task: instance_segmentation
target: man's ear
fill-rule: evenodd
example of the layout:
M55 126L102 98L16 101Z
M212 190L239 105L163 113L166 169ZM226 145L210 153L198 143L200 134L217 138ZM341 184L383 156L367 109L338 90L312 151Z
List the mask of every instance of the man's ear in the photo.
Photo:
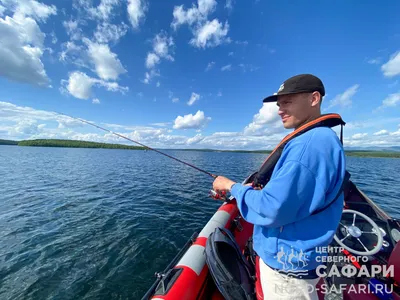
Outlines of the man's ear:
M322 97L320 93L318 92L313 92L311 96L311 104L313 107L316 106L320 105L322 100Z

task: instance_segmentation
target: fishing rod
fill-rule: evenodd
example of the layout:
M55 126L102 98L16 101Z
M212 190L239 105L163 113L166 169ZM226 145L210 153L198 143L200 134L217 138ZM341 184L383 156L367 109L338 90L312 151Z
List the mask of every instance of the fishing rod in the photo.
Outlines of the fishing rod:
M208 175L215 179L216 177L217 179L218 175L213 174L197 167L191 164L174 157L162 152L158 150L145 145L139 142L133 140L120 134L107 129L100 126L87 121L79 118L70 116L63 113L56 113L76 120L77 120L95 127L125 139L137 144L138 144L146 148L154 151L184 164L195 169Z

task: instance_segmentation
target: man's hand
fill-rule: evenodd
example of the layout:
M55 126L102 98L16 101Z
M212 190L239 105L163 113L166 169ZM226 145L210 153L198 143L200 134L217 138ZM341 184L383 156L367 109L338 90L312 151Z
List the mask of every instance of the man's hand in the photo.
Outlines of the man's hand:
M219 176L214 180L213 185L214 192L215 191L230 191L231 186L237 182L235 182L223 176Z

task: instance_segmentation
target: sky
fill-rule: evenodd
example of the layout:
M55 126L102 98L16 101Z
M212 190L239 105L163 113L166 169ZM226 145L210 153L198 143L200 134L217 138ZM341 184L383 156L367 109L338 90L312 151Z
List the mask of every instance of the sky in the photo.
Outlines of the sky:
M327 91L322 103L322 113L339 113L346 123L344 130L344 146L358 147L371 146L400 146L400 2L390 0L384 5L378 2L334 1L192 0L155 1L143 0L60 0L54 1L18 0L0 0L0 139L16 140L46 138L56 138L128 144L132 143L91 126L59 114L64 114L89 121L149 146L159 148L201 148L251 150L272 149L291 131L283 128L276 103L263 104L261 99L276 92L285 79L301 73L311 73L321 78Z

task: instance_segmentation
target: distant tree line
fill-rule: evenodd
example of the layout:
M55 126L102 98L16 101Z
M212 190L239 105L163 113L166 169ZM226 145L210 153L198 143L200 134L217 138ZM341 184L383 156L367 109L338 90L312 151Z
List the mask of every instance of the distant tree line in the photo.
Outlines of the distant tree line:
M50 139L37 139L35 140L26 140L18 142L18 146L28 146L51 147L61 147L84 148L97 148L118 149L142 150L146 149L145 147L133 146L118 144L104 143L84 141L74 140Z
M0 140L0 145L18 145L18 141L7 140L1 139Z
M381 157L396 158L400 158L400 152L394 152L376 151L345 151L345 154L348 156L368 157Z

